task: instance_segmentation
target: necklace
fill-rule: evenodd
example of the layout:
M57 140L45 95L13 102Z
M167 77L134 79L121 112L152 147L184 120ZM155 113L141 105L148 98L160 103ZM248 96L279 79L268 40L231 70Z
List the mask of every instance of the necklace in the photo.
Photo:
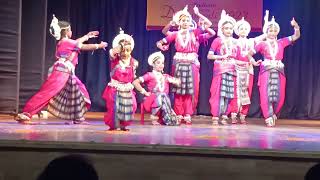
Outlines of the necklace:
M240 38L238 39L238 43L240 48L241 54L242 56L246 56L248 53L250 44L249 46L249 41L246 37L244 38Z
M164 75L160 72L156 72L158 71L153 70L153 75L154 73L157 83L156 88L160 89L159 90L159 92L163 92L165 88L165 86Z
M272 60L275 60L276 59L276 55L278 51L278 44L276 40L272 40L268 39L267 42L268 47L270 55L271 55ZM271 42L273 42L273 45L275 46L272 46Z
M224 54L231 55L232 54L232 50L233 46L232 48L233 45L232 38L224 38L222 39L224 48L221 48L221 51L224 50L224 53L222 52L219 53Z
M177 36L179 43L183 46L181 47L186 47L190 40L190 34L189 30L179 30L178 32L178 36Z

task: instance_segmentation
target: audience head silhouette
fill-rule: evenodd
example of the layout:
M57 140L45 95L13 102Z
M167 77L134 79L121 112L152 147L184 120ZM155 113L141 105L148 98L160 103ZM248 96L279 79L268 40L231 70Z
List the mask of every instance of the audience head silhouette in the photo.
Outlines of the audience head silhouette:
M78 155L69 155L65 156L59 157L51 161L43 171L38 178L38 180L97 180L99 179L96 171L92 164L91 164L89 160L82 156Z

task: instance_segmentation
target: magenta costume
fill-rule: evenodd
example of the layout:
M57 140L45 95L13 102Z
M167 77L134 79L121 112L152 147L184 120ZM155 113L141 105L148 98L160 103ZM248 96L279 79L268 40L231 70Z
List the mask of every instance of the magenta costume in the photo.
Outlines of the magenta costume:
M236 92L235 90L236 98L233 100L237 101L237 109L238 111L234 113L240 113L240 118L244 118L248 113L250 104L251 104L251 98L253 83L254 75L254 71L253 66L247 56L249 52L253 50L255 45L255 39L240 38L238 40L237 38L238 44L238 54L236 59L240 63L236 63L236 72L237 76L236 85Z
M68 39L62 39L57 43L56 50L56 58L57 60L53 66L52 72L45 81L38 92L30 98L23 109L23 113L30 118L37 113L46 106L48 106L48 111L55 116L63 119L72 120L81 120L84 116L84 115L90 107L91 102L90 101L89 95L84 85L78 78L75 74L75 67L78 63L78 54L80 49L76 40Z
M104 116L104 120L105 124L111 128L109 129L123 128L129 125L132 120L137 107L137 105L132 83L134 79L135 75L135 60L131 56L129 65L124 65L118 55L115 59L111 59L111 70L110 74L111 80L108 84L103 93L103 97L106 102L106 108L107 110Z
M209 53L220 55L230 54L231 57L229 59L219 60L215 60L214 62L213 75L212 82L210 90L211 95L209 101L213 118L219 118L220 116L227 115L231 112L237 111L237 101L231 101L235 99L236 85L236 79L235 60L237 57L237 43L235 39L231 38L229 43L219 37L212 42L211 47Z
M272 46L269 40L258 43L255 47L256 52L260 52L263 55L264 59L260 67L260 70L258 83L260 95L260 102L261 108L264 118L277 118L276 116L282 108L284 102L285 96L286 78L284 72L284 64L282 63L284 50L291 42L291 37L288 37L277 40Z
M175 81L174 78L167 74L162 74L161 72L153 71L147 73L139 78L139 80L143 83L147 85L148 92L152 92L150 96L146 96L143 103L144 107L147 111L152 113L152 115L162 117L162 122L160 123L163 123L167 125L177 125L178 123L176 114L172 108L171 105L170 99L168 95L169 91L169 83L173 83Z
M174 102L174 111L179 115L192 115L196 109L198 101L199 92L199 88L200 74L199 75L200 64L198 58L198 51L200 43L208 39L208 34L204 33L199 27L198 29L186 30L186 38L183 38L182 34L183 30L176 31L172 32L168 32L166 38L162 39L164 43L168 44L175 41L175 46L176 52L173 58L172 72L175 77L181 80L181 87L174 87L173 91L175 95Z

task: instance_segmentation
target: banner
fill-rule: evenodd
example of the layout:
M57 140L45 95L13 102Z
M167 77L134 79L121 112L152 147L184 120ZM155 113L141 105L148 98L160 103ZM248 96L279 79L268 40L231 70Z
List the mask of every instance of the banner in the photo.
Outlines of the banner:
M183 9L188 4L188 10L195 20L198 21L193 12L193 7L196 5L199 9L201 14L202 14L212 21L214 29L217 29L217 25L220 18L221 11L224 9L231 16L237 20L239 20L243 17L250 23L253 31L261 31L262 27L263 7L263 0L173 0L147 0L147 19L146 26L148 30L160 29L164 26L169 23L172 18L173 14L178 11Z

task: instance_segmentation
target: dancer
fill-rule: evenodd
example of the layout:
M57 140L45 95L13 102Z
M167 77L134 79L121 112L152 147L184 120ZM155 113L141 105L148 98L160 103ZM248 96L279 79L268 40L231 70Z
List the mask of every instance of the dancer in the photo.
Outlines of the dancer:
M222 125L228 125L228 113L236 111L237 107L236 103L230 104L235 97L236 74L235 67L235 60L237 57L237 41L232 36L234 27L236 22L234 18L226 14L226 12L222 9L221 18L218 23L218 36L212 43L207 58L213 60L214 60L213 78L210 90L211 96L209 100L210 106L211 107L212 121L213 125L219 125L219 118Z
M197 28L192 24L193 20L186 6L184 9L176 13L173 17L173 22L179 26L177 31L170 32L170 31L166 33L167 36L161 40L157 42L157 47L164 51L168 49L168 45L175 40L176 53L174 57L173 66L172 70L175 77L181 80L181 86L173 88L174 96L174 111L188 124L192 124L191 116L196 109L197 104L198 100L200 76L199 71L200 65L197 54L201 40L201 34L208 32L213 36L215 32L208 29L212 23L205 17L200 13L198 8L194 6L194 13L200 18L204 21L204 25L205 31L202 31L201 28Z
M259 62L252 61L251 63L247 56L249 52L254 49L254 46L265 39L266 35L264 34L254 38L247 38L251 30L251 25L243 18L236 22L234 30L235 34L239 37L237 40L238 50L235 67L236 69L236 89L235 93L236 97L232 101L238 105L235 112L231 112L231 120L232 124L238 123L237 116L239 112L240 123L245 124L247 123L246 119L245 119L248 113L251 102L251 98L253 83L254 75L253 77L254 72L253 65L259 65Z
M114 38L110 52L111 70L110 74L111 80L108 84L103 93L103 97L106 102L106 112L104 118L105 124L109 126L110 130L115 130L119 129L123 131L128 131L127 127L133 119L133 116L137 106L134 92L132 83L135 77L135 71L138 65L138 61L134 59L131 55L131 53L134 48L134 42L133 38L129 35L124 33L120 27L120 33Z
M75 74L75 68L78 63L78 55L81 50L89 51L99 49L103 49L108 46L106 42L102 42L99 44L84 44L88 39L97 37L99 33L98 31L93 31L82 37L76 40L71 39L72 33L70 23L63 21L59 21L53 14L53 19L50 26L50 32L58 41L56 47L56 61L53 66L52 71L37 93L27 101L22 113L17 115L16 119L19 123L26 124L35 124L31 120L32 116L47 106L47 109L50 113L59 118L72 121L71 124L86 124L84 115L89 109L91 104L89 95L84 85Z
M266 40L261 42L255 46L255 51L260 52L263 56L263 61L260 66L259 79L258 83L260 96L260 104L263 115L265 119L265 122L268 127L273 127L278 117L277 116L281 109L283 105L285 99L285 95L286 79L284 72L284 64L282 63L284 50L287 46L291 44L295 41L300 38L300 28L298 24L293 17L291 21L291 25L294 29L294 34L291 36L279 39L276 38L280 31L280 27L273 16L271 21L268 20L269 16L269 11L267 10L264 18L264 22L263 31L266 35ZM250 58L251 60L253 52L248 55L249 60Z
M146 97L143 103L145 108L148 112L152 111L151 112L152 125L160 125L159 121L166 125L179 125L180 121L173 109L172 110L170 99L168 95L169 91L169 84L171 83L177 86L180 84L179 79L172 77L167 74L163 74L164 63L165 57L161 52L155 52L149 56L148 60L148 64L153 67L153 71L149 72L135 80L134 80L133 84L138 91ZM142 83L146 84L148 91L147 91L141 86L141 82Z

